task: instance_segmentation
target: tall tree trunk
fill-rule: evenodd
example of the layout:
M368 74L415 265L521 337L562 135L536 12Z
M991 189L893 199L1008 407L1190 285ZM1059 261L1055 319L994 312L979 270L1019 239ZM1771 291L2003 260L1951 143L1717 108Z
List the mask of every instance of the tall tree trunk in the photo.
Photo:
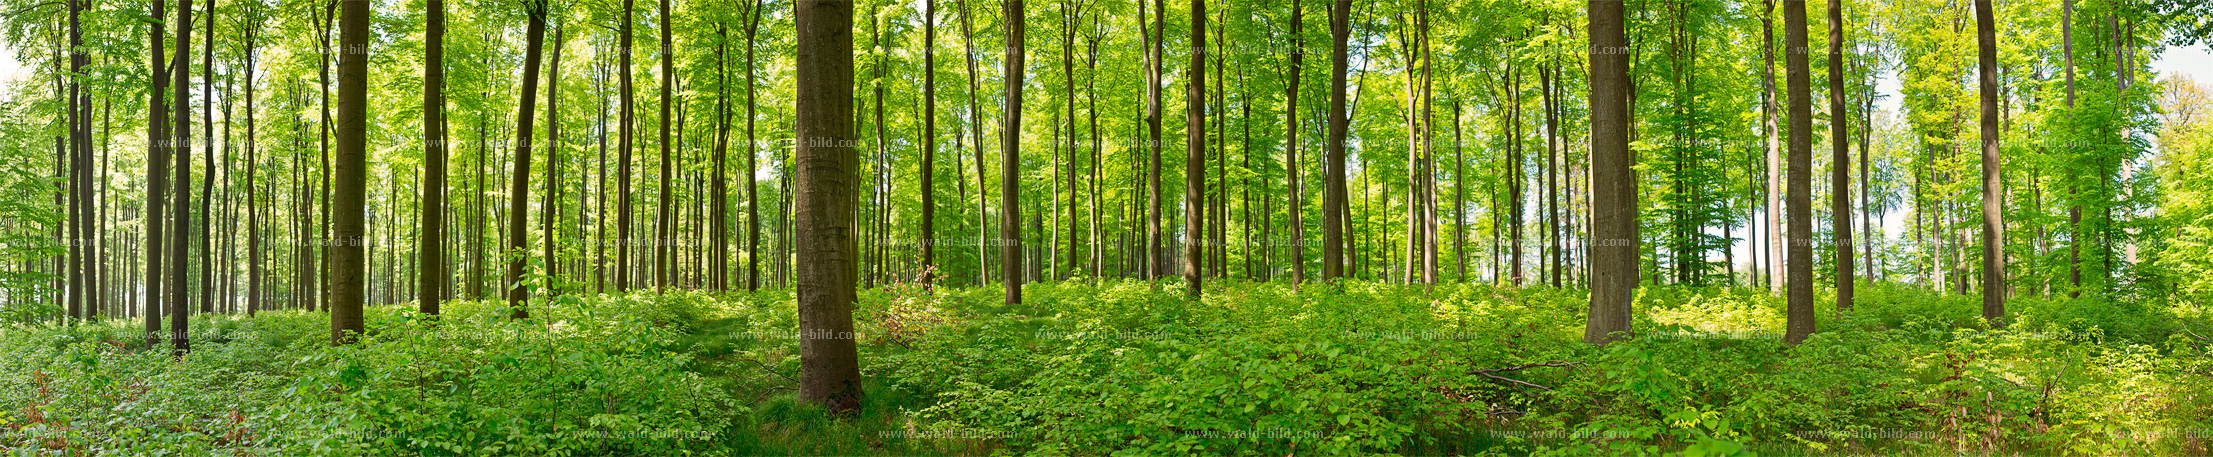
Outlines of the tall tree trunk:
M254 317L263 306L261 288L262 268L261 221L259 216L260 200L255 187L261 164L258 157L258 144L252 140L245 143L247 176L245 182L247 221L248 288L246 300L247 317ZM260 27L249 25L245 32L245 79L244 114L246 125L246 138L257 138L257 131L255 101L256 81L258 63L257 38ZM251 20L261 19L257 13ZM250 9L257 4L248 3Z
M1982 234L1983 317L1994 327L2005 327L2005 286L2006 274L2003 256L2003 218L2001 210L2002 173L1999 153L1997 52L1995 46L1993 8L1991 0L1975 0L1977 24L1981 110L1980 123L1982 190L1981 196Z
M926 0L924 24L923 108L922 112L923 122L921 161L919 167L918 190L920 194L920 234L921 266L925 275L922 280L925 287L934 286L937 274L935 270L935 215L934 182L937 112L935 78L935 49L936 41L935 20L937 16L936 0Z
M1289 239L1294 241L1285 245L1284 249L1290 252L1288 259L1291 269L1291 284L1295 291L1305 278L1305 249L1304 236L1301 173L1299 153L1299 125L1298 110L1300 78L1303 72L1304 50L1302 1L1293 0L1290 25L1289 68L1286 73L1285 94L1285 160L1286 192Z
M148 348L158 346L162 329L160 318L163 312L164 282L164 255L166 251L166 225L164 215L167 206L169 145L159 141L150 141L148 147L148 184L143 223L147 236L145 245L146 259L144 293L145 299L144 332ZM148 138L160 139L168 138L167 123L160 120L168 111L168 105L165 98L169 75L164 56L164 23L161 19L165 11L165 1L153 0L151 7L152 26L150 33L150 68L154 77L150 80L148 116Z
M214 165L215 143L213 114L214 98L214 45L216 0L210 0L204 9L208 17L206 21L207 29L203 43L201 91L208 98L201 103L203 149L199 214L201 222L198 227L198 232L201 287L200 292L200 313L212 313L216 311L214 293L219 284L213 271L212 252L215 247L211 233L216 220L210 217L210 204L213 200L213 182L218 170Z
M418 309L422 314L438 316L449 276L445 268L445 246L446 154L444 104L444 61L445 7L444 0L426 0L426 16L423 99L423 121L424 163L419 214L420 234L418 240Z
M654 250L654 283L656 291L664 291L669 285L675 265L673 247L674 231L673 198L670 192L677 181L674 177L671 136L673 127L671 112L674 81L672 32L670 15L672 11L669 0L661 0L659 6L660 30L660 40L657 57L661 64L660 111L657 121L659 125L660 179L656 230L653 242Z
M528 267L528 185L533 146L538 83L547 15L547 6L544 0L526 3L528 19L520 98L515 126L516 132L512 172L510 176L507 246L503 256L509 258L505 279L502 283L511 318L522 319L530 317L524 301L529 298L529 291L522 281Z
M1164 66L1165 0L1154 0L1154 25L1151 33L1147 34L1149 43L1147 49L1149 57L1146 76L1147 104L1146 122L1149 129L1150 168L1149 197L1147 258L1150 259L1145 279L1152 280L1165 275L1168 264L1162 221L1167 216L1162 209L1164 188L1162 184L1163 148L1164 137L1162 132L1163 100L1162 90ZM1140 0L1140 30L1144 29L1144 19L1143 0Z
M1327 115L1329 120L1328 135L1325 145L1326 177L1323 230L1324 242L1323 279L1346 278L1346 248L1349 243L1344 233L1349 229L1348 193L1346 187L1346 144L1349 122L1346 102L1348 58L1348 45L1350 30L1351 0L1337 0L1333 5L1331 13L1332 47L1331 89Z
M1828 0L1829 44L1828 76L1829 80L1830 142L1833 148L1831 190L1831 216L1835 247L1836 296L1838 311L1848 311L1853 307L1854 275L1854 253L1850 183L1850 166L1848 121L1851 117L1845 101L1845 56L1843 52L1843 0Z
M1192 0L1190 4L1191 12L1191 52L1187 90L1186 131L1187 148L1185 182L1186 225L1183 274L1188 286L1186 297L1195 302L1200 298L1202 275L1200 264L1202 260L1199 230L1202 226L1202 198L1205 192L1205 167L1207 142L1205 121L1206 91L1206 20L1204 0Z
M851 314L856 295L855 275L854 212L858 158L853 150L854 126L853 93L852 2L835 0L802 0L796 3L796 75L798 82L795 112L798 142L794 180L797 244L799 326L805 337L801 341L801 378L800 397L838 414L857 414L863 400Z
M618 73L620 95L618 147L617 234L617 257L615 265L615 290L626 291L631 289L630 274L633 269L630 257L633 243L632 232L633 214L632 207L632 152L635 140L634 110L635 98L633 81L632 58L634 54L633 13L635 9L634 0L623 0L622 22L618 26L619 54L619 68Z
M2070 298L2079 297L2082 282L2081 265L2081 239L2084 233L2081 227L2081 211L2076 186L2070 184L2068 192L2071 196L2069 208L2070 239L2069 268L2070 285L2069 294ZM2074 0L2063 0L2062 33L2062 49L2064 58L2065 86L2065 103L2070 117L2076 102L2075 61L2072 43L2072 19L2074 8Z
M1592 0L1587 3L1588 31L1590 45L1590 85L1592 185L1592 242L1587 244L1591 261L1591 301L1584 340L1593 344L1603 344L1630 330L1633 293L1638 281L1638 222L1636 216L1635 182L1629 148L1629 57L1622 11L1624 2L1616 0Z
M546 197L541 227L543 242L542 250L545 269L542 273L548 279L544 285L550 293L558 293L555 288L559 282L551 279L557 277L559 261L557 256L559 211L561 206L560 187L563 183L560 176L561 150L563 143L560 133L561 121L559 107L560 95L561 57L564 35L562 26L556 22L554 27L547 90L547 122ZM720 248L713 252L726 252Z
M187 257L191 243L187 236L191 227L190 163L191 141L189 92L190 88L190 59L191 45L190 34L194 25L191 15L191 0L182 0L178 6L178 34L176 40L176 60L173 91L177 94L171 132L171 147L176 157L171 192L172 215L167 242L170 280L166 283L170 300L174 305L167 310L170 318L170 339L173 356L182 357L189 349L189 314Z
M1005 291L1005 304L1021 304L1021 286L1023 282L1023 249L1020 230L1020 126L1024 72L1025 19L1023 0L1006 0L1004 10L1006 24L1004 74L1005 78L1002 127L1001 176L1001 207L1000 232L1001 260Z
M343 0L340 36L341 60L338 65L340 83L338 99L336 174L331 200L336 212L331 220L334 239L330 251L331 316L333 344L352 344L363 330L365 218L368 100L368 61L370 6L369 0Z
M976 202L977 244L977 285L986 285L990 282L988 244L989 223L987 206L988 196L988 187L985 183L985 175L982 115L979 100L979 72L973 24L969 2L962 1L960 11L966 69L969 123L968 128L971 135L972 161L977 179L978 198Z
M1769 279L1768 286L1771 293L1783 291L1784 287L1784 276L1776 271L1776 265L1784 259L1781 218L1783 190L1782 185L1783 174L1780 138L1777 123L1777 112L1774 70L1775 64L1773 26L1774 5L1772 0L1763 0L1762 26L1763 30L1762 119L1767 158L1767 171L1765 216L1767 240L1767 266L1764 270Z
M1789 135L1788 140L1788 236L1790 241L1786 258L1787 284L1786 342L1797 345L1817 331L1813 309L1811 207L1810 185L1812 134L1810 75L1807 51L1806 0L1785 0L1784 7L1786 63Z
M747 291L757 291L760 284L760 269L759 260L764 253L760 246L760 219L757 178L760 169L757 156L758 140L756 134L756 99L757 93L755 71L756 67L755 46L763 5L757 0L747 1L746 56L746 89L747 143L746 193L748 216L748 268Z

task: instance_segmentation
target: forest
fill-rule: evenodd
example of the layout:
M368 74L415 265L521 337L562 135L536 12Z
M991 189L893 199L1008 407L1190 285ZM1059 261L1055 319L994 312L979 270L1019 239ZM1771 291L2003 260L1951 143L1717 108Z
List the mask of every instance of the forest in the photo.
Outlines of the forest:
M2213 0L1041 0L145 0L0 0L0 336L0 447L12 455L534 455L2213 455L2213 71Z

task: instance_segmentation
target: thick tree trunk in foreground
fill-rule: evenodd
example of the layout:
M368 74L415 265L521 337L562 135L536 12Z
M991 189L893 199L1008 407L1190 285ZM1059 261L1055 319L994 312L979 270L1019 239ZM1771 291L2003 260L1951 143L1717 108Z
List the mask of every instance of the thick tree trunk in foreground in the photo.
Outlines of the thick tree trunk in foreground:
M340 44L338 118L335 127L337 138L332 203L330 262L330 307L333 344L351 344L363 330L365 222L367 105L367 83L370 10L370 0L342 0L343 19L340 23Z
M439 314L447 279L444 249L444 224L447 151L445 145L443 41L445 26L443 0L427 0L425 43L423 112L424 168L422 172L419 214L418 261L419 274L417 296L419 313L435 316Z
M1787 304L1785 341L1792 344L1801 343L1817 330L1813 307L1813 272L1810 186L1812 134L1810 75L1807 46L1806 0L1785 0L1784 7L1788 115L1787 228L1788 244L1786 256Z
M1591 300L1584 340L1593 344L1603 344L1630 330L1632 298L1638 281L1638 228L1635 187L1629 148L1629 59L1623 15L1623 2L1619 0L1592 0L1587 3L1590 47L1590 86L1592 189L1592 239L1587 247L1591 265Z
M797 81L795 111L797 142L794 173L797 297L801 342L800 398L820 404L836 414L857 413L863 399L851 315L856 296L855 215L858 158L854 149L852 2L836 0L801 0L795 3L796 49L795 64Z

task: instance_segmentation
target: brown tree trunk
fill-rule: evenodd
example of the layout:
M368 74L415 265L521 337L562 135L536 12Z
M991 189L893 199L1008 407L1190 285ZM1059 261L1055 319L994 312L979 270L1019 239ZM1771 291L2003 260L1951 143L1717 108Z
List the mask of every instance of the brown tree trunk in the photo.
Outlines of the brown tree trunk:
M1000 183L1001 199L1000 238L1002 271L1005 290L1005 304L1021 304L1021 287L1024 281L1023 258L1020 225L1020 129L1024 72L1025 19L1023 0L1006 0L1004 10L1006 24L1004 74L1005 80L1001 138L1002 142Z
M1337 0L1333 5L1330 19L1333 44L1332 52L1331 89L1327 115L1329 119L1328 136L1326 144L1326 183L1323 226L1324 244L1323 276L1326 280L1346 277L1346 247L1348 243L1345 234L1349 228L1348 193L1346 187L1346 154L1345 150L1349 123L1346 98L1351 6L1351 0Z
M333 213L331 232L335 235L330 247L330 306L333 344L350 344L363 332L364 270L366 172L367 164L368 77L370 4L369 0L342 0L343 19L340 23L340 47L338 109L339 118L335 125L337 144L335 179L331 197Z
M1185 215L1186 223L1183 274L1188 286L1186 296L1195 302L1200 298L1202 277L1201 266L1202 256L1199 231L1203 225L1202 220L1203 197L1205 193L1205 167L1207 142L1205 121L1206 91L1206 20L1204 0L1191 0L1191 51L1186 98L1186 134L1187 148L1185 179Z
M1835 250L1836 299L1838 311L1848 311L1853 307L1854 275L1854 248L1852 230L1851 190L1848 121L1851 117L1845 102L1845 81L1843 45L1843 5L1841 0L1828 0L1829 56L1828 74L1829 80L1830 142L1833 148L1831 189L1831 211Z
M528 185L533 146L538 83L543 51L547 5L543 0L526 3L528 19L521 93L516 121L516 139L514 149L513 170L510 176L507 247L504 257L510 257L505 279L502 283L511 318L522 319L530 317L524 301L529 298L529 290L521 283L529 264L526 254L528 247Z
M1630 330L1633 293L1638 281L1638 228L1635 187L1629 148L1629 59L1621 0L1592 0L1587 3L1590 49L1590 84L1592 184L1592 239L1588 246L1591 263L1591 300L1584 340L1593 344L1603 344Z
M1810 186L1812 134L1810 75L1807 51L1806 0L1784 0L1786 65L1788 108L1788 233L1789 244L1786 257L1787 283L1786 342L1797 345L1817 331L1813 306L1813 277Z
M445 141L444 94L444 61L445 5L443 0L427 0L425 40L423 114L424 165L419 213L420 234L418 240L418 309L422 314L438 316L449 274L445 270L444 224L447 150Z
M935 261L935 226L934 171L935 165L937 105L936 100L934 51L936 42L935 24L937 0L926 0L924 24L923 108L922 112L923 124L921 159L918 182L919 186L920 210L919 241L921 253L921 267L924 271L923 284L927 287L934 285L936 276L934 269Z
M795 63L797 80L807 82L797 87L795 113L798 143L795 153L794 187L798 277L797 299L801 340L801 398L820 404L836 414L857 414L862 396L851 312L855 299L854 212L858 158L853 151L854 127L853 93L852 2L833 0L803 0L795 3L796 51Z
M2001 328L2005 326L2005 287L2006 273L2003 256L2003 218L2001 210L2002 173L1999 154L1997 52L1995 48L1993 8L1991 0L1975 0L1977 26L1981 109L1980 123L1982 190L1981 194L1982 232L1982 285L1983 301L1982 315L1992 326Z
M1287 238L1293 241L1282 247L1291 254L1287 258L1291 268L1291 283L1294 290L1305 280L1305 250L1301 196L1302 189L1299 153L1299 142L1298 93L1303 67L1304 54L1302 1L1292 1L1291 32L1289 60L1286 85L1285 142L1286 209L1289 232Z
M658 119L659 131L660 173L656 176L662 180L657 201L656 230L653 241L654 251L654 284L656 291L664 291L669 286L675 264L674 241L674 212L672 189L678 181L674 178L671 136L674 126L671 110L673 100L672 91L674 87L673 52L671 20L671 10L669 0L661 0L659 10L661 39L659 45L657 59L661 62L660 110Z

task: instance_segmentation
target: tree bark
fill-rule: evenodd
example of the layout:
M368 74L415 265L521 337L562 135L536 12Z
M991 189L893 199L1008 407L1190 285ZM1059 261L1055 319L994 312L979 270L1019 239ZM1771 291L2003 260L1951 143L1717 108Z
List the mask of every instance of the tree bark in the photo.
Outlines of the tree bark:
M1604 344L1630 331L1633 293L1638 281L1638 226L1634 177L1629 148L1629 58L1622 10L1624 2L1617 0L1592 0L1587 3L1590 49L1590 84L1592 187L1592 239L1587 248L1591 263L1591 300L1584 340L1593 344Z
M1000 184L1001 198L1000 239L1002 272L1005 291L1005 303L1011 305L1021 303L1021 287L1024 280L1023 255L1020 227L1020 134L1024 64L1024 6L1022 0L1006 0L1004 10L1006 25L1004 70L1005 80L1001 139L1002 143Z
M1332 53L1331 88L1328 111L1329 123L1326 150L1326 183L1323 226L1324 242L1323 279L1328 280L1346 277L1346 252L1347 240L1344 232L1349 229L1348 194L1346 186L1346 143L1349 124L1346 97L1351 5L1351 0L1337 0L1333 5L1330 18L1333 44Z
M528 19L521 93L516 121L516 136L509 194L507 249L502 256L508 258L508 266L503 284L504 295L513 319L524 319L530 317L525 302L529 297L529 290L522 282L528 268L528 200L530 163L532 159L534 120L547 12L547 6L544 0L526 3Z
M654 283L656 291L665 291L671 281L674 264L673 240L674 236L674 212L672 189L678 181L674 178L671 135L674 125L671 121L672 91L674 86L673 53L670 0L661 0L659 6L661 40L658 49L657 59L661 62L660 111L657 121L659 125L660 179L656 230L653 242L654 250Z
M1813 277L1810 186L1812 133L1810 79L1807 44L1806 0L1784 0L1786 65L1788 106L1788 232L1789 243L1786 256L1787 283L1786 342L1793 344L1801 343L1817 330L1813 305Z
M1202 259L1199 230L1203 226L1201 222L1203 205L1202 198L1205 194L1205 167L1207 142L1205 121L1206 91L1206 20L1204 0L1191 0L1191 51L1186 98L1186 132L1187 148L1185 180L1186 227L1184 239L1185 264L1183 274L1188 286L1186 297L1195 302L1201 297L1202 272L1200 268Z
M366 172L367 162L368 79L370 2L366 0L341 0L343 19L340 23L340 47L338 109L339 118L336 123L337 149L334 165L336 169L331 198L334 213L331 220L333 239L329 248L331 265L330 284L332 334L333 344L351 344L363 332L364 270Z
M445 262L444 225L447 150L445 141L444 92L444 61L445 7L444 0L426 0L426 18L424 71L423 120L424 164L419 212L420 234L418 240L418 311L434 317L441 313L440 307L448 279Z
M1842 0L1828 0L1829 48L1828 73L1829 81L1830 141L1832 145L1831 212L1835 251L1836 298L1839 311L1849 311L1854 305L1854 245L1852 233L1851 184L1848 122L1852 115L1846 107L1845 94L1843 11Z
M1997 52L1995 47L1994 14L1991 0L1975 0L1977 23L1981 112L1980 123L1982 190L1981 194L1983 286L1982 315L1995 329L2006 326L2005 297L2006 273L2003 256L2003 217L2000 205L2002 181L1998 124L1998 103Z
M852 2L836 0L801 0L795 4L796 50L795 64L797 81L795 114L798 140L794 181L798 277L797 300L801 333L801 397L838 414L856 414L861 406L862 395L851 313L855 298L854 200L858 159L854 151Z
M933 268L935 264L935 218L934 179L936 143L936 126L935 47L936 41L935 20L937 16L937 0L925 0L924 24L923 109L921 114L923 122L922 146L918 180L920 197L920 234L919 238L921 267L924 271L923 284L927 287L933 286L937 275Z

